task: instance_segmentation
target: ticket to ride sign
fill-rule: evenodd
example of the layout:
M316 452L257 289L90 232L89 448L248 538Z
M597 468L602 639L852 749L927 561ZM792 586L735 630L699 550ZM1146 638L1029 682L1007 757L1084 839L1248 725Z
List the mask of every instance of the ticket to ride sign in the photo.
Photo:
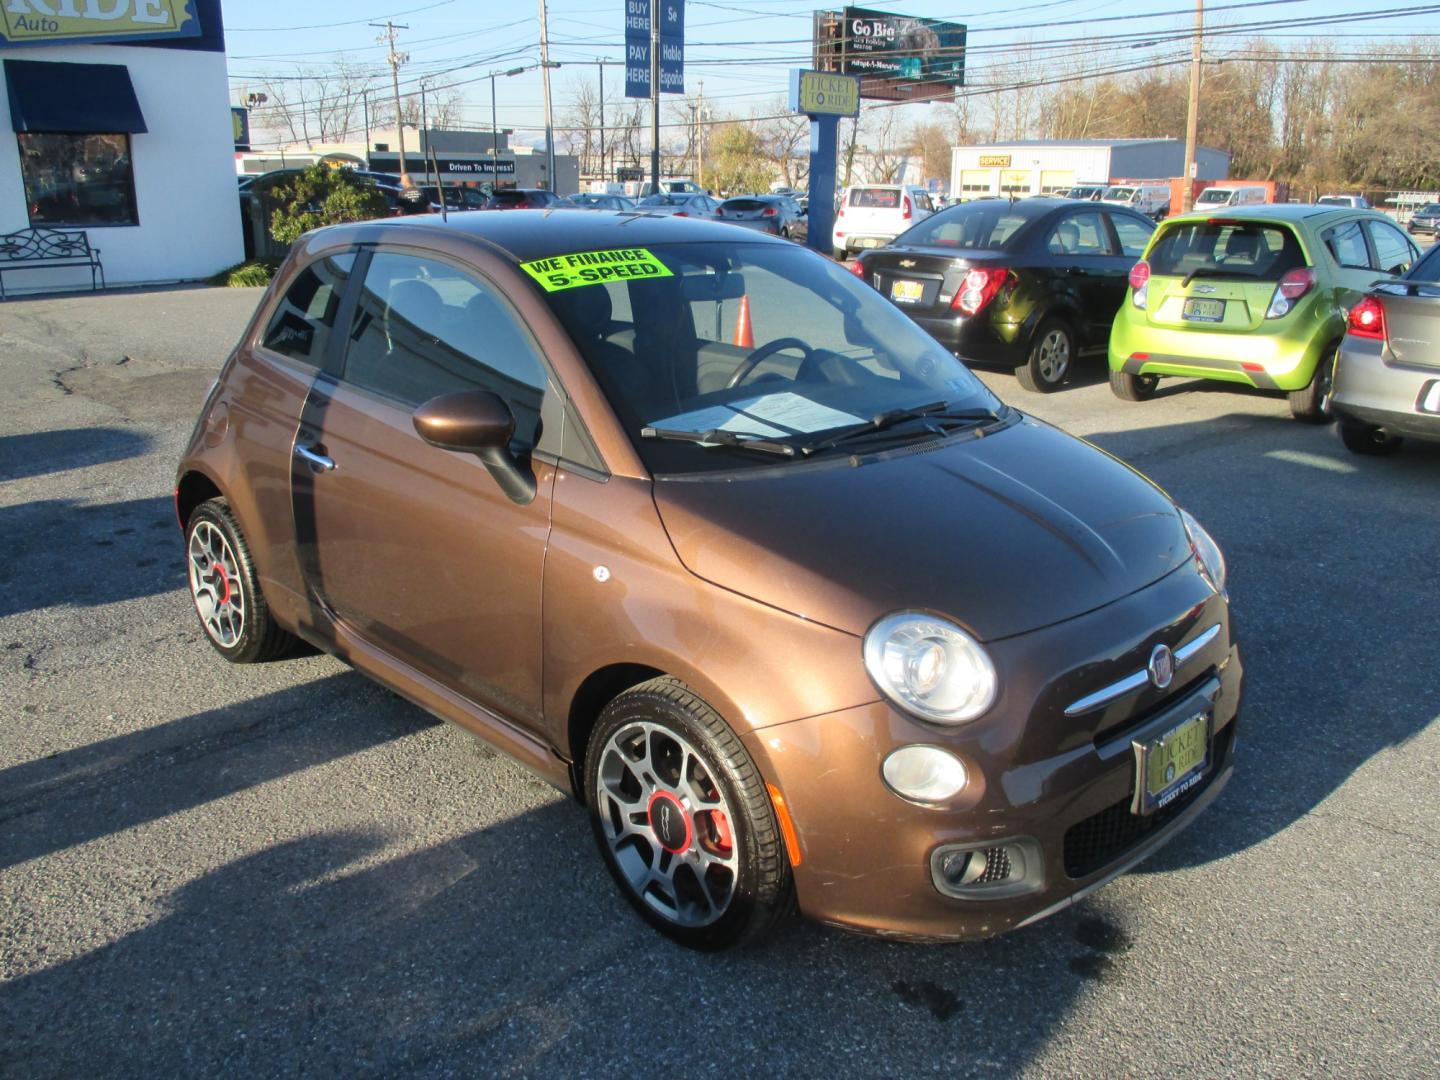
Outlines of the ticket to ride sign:
M110 43L200 36L201 26L191 0L0 0L0 47L35 44L72 43Z

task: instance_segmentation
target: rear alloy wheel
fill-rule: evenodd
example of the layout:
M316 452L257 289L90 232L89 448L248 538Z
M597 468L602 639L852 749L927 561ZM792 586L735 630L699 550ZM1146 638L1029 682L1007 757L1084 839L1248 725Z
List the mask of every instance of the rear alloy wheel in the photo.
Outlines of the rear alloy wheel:
M1076 352L1075 336L1068 326L1057 320L1047 320L1040 328L1035 337L1026 363L1014 369L1021 387L1034 392L1049 393L1059 388L1069 376Z
M1140 375L1112 370L1109 375L1110 386L1114 395L1122 400L1136 402L1146 400L1153 396L1158 386L1159 377L1155 375Z
M1331 422L1334 418L1331 408L1334 374L1337 360L1338 346L1326 350L1317 364L1310 383L1305 387L1287 394L1293 418L1309 423L1324 424Z
M252 663L276 659L294 650L298 640L276 623L261 592L246 542L224 499L216 498L201 504L191 514L186 531L188 579L197 614L209 642L222 656L234 663Z
M1370 456L1382 456L1391 454L1401 446L1403 441L1400 437L1390 435L1381 427L1344 418L1340 418L1338 425L1341 440L1347 449L1355 453Z
M744 746L718 714L675 678L659 678L630 689L606 706L589 741L585 768L586 795L598 844L609 869L628 900L651 924L678 943L701 950L720 950L760 937L791 910L793 890L790 868L766 787Z

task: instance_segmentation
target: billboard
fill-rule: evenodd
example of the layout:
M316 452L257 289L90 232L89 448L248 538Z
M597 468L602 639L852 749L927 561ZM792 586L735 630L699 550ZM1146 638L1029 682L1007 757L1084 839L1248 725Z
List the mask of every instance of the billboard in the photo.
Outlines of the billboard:
M201 26L190 0L114 0L109 8L102 7L98 0L90 0L82 7L74 0L5 0L0 6L0 47L35 44L136 42L200 36Z
M966 25L855 7L814 13L814 63L818 70L858 76L862 78L861 97L914 102L953 97L956 88L964 85Z

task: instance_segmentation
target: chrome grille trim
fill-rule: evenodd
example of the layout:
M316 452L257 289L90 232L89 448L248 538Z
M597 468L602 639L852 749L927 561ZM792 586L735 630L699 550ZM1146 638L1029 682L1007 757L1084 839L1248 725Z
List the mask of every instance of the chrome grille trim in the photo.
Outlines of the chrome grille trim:
M1067 717L1078 716L1108 704L1148 684L1149 678L1147 669L1141 669L1074 702L1063 711ZM1173 651L1174 659L1177 670L1196 656L1220 634L1221 625L1216 623L1189 642Z

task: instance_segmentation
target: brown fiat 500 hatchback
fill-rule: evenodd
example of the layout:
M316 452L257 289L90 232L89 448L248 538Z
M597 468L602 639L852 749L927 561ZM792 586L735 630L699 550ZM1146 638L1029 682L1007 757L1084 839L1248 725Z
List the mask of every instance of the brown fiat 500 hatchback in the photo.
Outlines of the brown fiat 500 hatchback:
M440 717L465 727L586 803L601 853L625 897L656 927L686 945L717 949L757 936L792 908L840 927L926 940L992 935L1048 916L1135 864L1195 818L1229 779L1243 672L1230 631L1223 556L1205 530L1149 481L1097 449L1006 406L910 319L840 266L794 244L701 221L535 211L363 223L315 231L297 244L209 395L179 471L176 495L195 606L212 646L232 662L275 659L303 637Z

